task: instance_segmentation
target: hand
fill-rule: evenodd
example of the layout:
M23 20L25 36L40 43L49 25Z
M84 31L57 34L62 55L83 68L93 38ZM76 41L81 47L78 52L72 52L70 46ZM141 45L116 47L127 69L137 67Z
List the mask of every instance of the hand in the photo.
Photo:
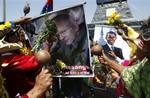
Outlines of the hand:
M53 42L50 43L50 41L49 43L47 39L44 43L44 50L49 51L50 51L51 46L52 48Z
M133 42L139 47L137 48L143 49L144 45L143 41L139 39L134 39Z
M96 44L97 45L93 45L91 48L91 54L95 55L99 55L98 56L102 54L102 47L100 45Z
M117 57L115 53L113 51L109 51L108 54L113 57L116 58Z
M52 86L52 75L50 74L48 69L42 68L41 73L40 71L39 75L37 75L35 83L35 86L34 87L39 89L40 90L44 92L50 87L51 84Z
M107 65L109 61L111 61L108 57L108 55L107 57L103 50L102 49L102 55L98 57L98 58L100 62L101 63Z
M37 75L34 87L32 87L34 88L30 90L27 94L29 98L40 98L48 89L52 84L52 75L50 74L48 69L42 68L41 73L40 71L39 75Z
M104 64L109 66L109 67L113 69L119 73L121 73L124 68L125 67L119 64L115 61L112 60L107 57L109 56L105 56L107 55L103 52L105 51L102 51L102 55L103 54L100 58L99 56L99 61Z

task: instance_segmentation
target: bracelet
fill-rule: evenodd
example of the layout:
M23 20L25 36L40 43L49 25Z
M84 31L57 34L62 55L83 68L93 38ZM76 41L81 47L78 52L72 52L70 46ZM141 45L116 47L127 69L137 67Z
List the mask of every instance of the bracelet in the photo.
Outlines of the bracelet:
M17 98L29 98L27 94L20 95L19 93L14 97Z
M29 98L27 94L24 94L20 97L23 98Z

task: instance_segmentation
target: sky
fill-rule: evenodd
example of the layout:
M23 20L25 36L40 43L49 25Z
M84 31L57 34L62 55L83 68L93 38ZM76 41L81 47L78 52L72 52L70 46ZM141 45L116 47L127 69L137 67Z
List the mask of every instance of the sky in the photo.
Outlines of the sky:
M6 0L6 20L13 20L23 16L24 15L23 11L23 7L24 7L26 1L29 2L31 9L30 13L27 15L31 17L35 17L39 16L42 9L46 1L47 0ZM56 10L64 8L73 6L79 4L83 2L86 2L85 6L84 4L85 11L86 21L88 24L91 23L93 17L96 9L96 0L53 0L54 2L54 10ZM135 19L139 20L148 18L149 15L150 17L150 0L128 0L128 4ZM3 0L0 0L0 21L4 20L3 19Z

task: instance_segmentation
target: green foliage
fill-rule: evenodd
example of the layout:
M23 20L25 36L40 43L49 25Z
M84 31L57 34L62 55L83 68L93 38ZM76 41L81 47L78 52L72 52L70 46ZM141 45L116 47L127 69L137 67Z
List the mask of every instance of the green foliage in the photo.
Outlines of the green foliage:
M32 50L32 51L36 52L34 51L38 51L40 44L41 44L47 40L49 38L50 39L54 37L55 35L56 37L57 28L54 22L48 19L48 20L45 21L45 25L46 25L43 29L41 33L40 33L36 39L33 47Z
M4 84L5 80L2 76L0 72L0 98L9 98L7 90L5 88Z

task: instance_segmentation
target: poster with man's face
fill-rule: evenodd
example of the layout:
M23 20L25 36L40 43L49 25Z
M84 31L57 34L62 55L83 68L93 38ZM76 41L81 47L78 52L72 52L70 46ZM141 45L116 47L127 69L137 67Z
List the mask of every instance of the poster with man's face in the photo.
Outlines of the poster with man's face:
M51 55L51 59L47 65L51 70L53 74L53 76L60 77L89 77L93 76L93 72L91 68L90 54L89 45L89 41L87 28L86 26L83 5L80 5L61 10L51 12L36 18L32 19L32 22L22 26L24 29L28 29L30 30L26 30L30 43L32 47L32 51L36 52L41 49L44 49L45 45L44 42L49 42L49 52Z
M121 60L126 60L124 59L128 60L130 55L130 49L128 45L122 38L119 34L118 36L116 29L112 26L104 25L100 25L95 27L94 36L93 40L98 43L98 44L102 46L102 47L106 53L110 54L111 50L115 55L115 56ZM119 61L118 61L118 62L122 63Z

